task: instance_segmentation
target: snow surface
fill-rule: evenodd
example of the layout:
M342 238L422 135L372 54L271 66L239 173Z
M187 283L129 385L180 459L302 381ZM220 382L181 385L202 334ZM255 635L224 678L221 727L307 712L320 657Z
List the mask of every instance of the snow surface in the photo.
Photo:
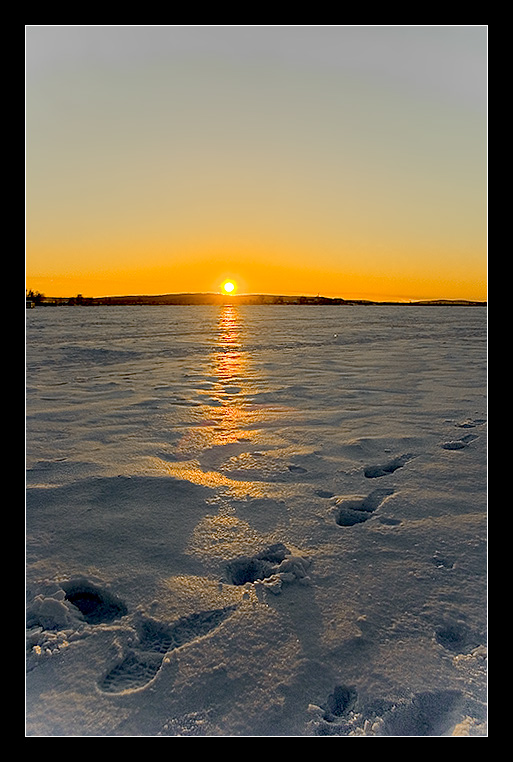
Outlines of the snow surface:
M486 309L479 307L350 306L172 307L56 307L27 310L27 637L26 732L28 736L164 737L329 736L486 736L486 529Z

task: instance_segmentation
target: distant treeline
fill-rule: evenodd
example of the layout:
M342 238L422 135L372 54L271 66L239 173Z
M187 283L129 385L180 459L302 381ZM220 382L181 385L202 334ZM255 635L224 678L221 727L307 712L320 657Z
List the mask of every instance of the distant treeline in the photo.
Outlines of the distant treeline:
M48 297L38 292L29 291L26 296L27 306L121 306L196 305L335 305L427 305L485 306L487 302L460 300L434 300L402 302L362 300L350 300L320 296L272 295L236 295L228 296L210 293L204 294L174 294L95 297L85 297L80 294L73 297Z

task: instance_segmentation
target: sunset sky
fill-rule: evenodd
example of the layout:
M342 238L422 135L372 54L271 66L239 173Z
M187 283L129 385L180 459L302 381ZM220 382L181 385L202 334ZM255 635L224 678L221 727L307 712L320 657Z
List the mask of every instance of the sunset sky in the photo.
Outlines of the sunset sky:
M224 280L233 280L239 293L300 294L376 299L486 299L487 242L487 26L48 26L26 25L26 287L49 296L92 296L220 291Z

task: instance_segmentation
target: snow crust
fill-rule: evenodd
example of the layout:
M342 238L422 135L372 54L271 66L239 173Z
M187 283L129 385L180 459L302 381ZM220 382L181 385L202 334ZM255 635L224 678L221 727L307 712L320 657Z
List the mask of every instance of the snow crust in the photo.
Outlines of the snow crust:
M28 736L162 737L333 736L486 736L486 599L486 310L479 307L360 306L172 307L39 308L27 311L27 619L26 731Z

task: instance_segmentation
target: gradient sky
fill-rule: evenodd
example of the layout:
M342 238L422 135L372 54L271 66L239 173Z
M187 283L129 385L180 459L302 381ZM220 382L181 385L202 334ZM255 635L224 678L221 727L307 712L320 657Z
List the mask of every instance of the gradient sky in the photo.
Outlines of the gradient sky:
M233 278L240 293L307 294L377 299L467 298L486 299L487 246L487 26L48 26L26 25L26 286L51 296L89 296L218 291L225 278Z

